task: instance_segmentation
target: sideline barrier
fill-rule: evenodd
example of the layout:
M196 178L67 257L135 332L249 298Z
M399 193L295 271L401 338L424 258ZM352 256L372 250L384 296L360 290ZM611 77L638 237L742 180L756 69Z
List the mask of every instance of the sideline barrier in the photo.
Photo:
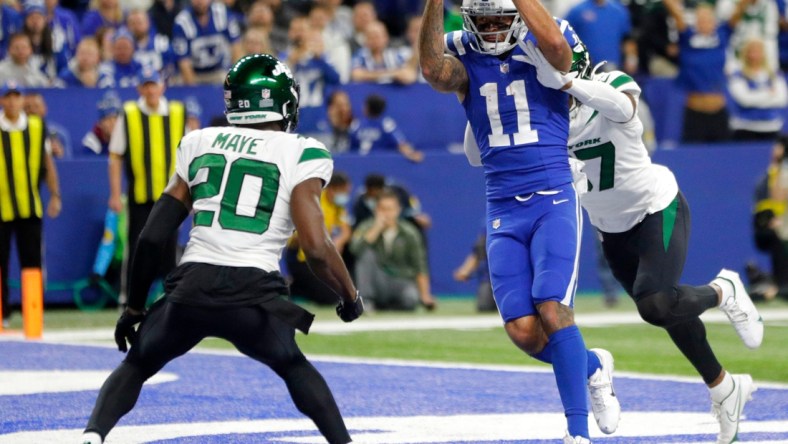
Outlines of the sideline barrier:
M666 165L673 170L690 205L692 214L692 231L683 281L692 284L702 284L710 281L723 266L742 272L746 260L757 258L762 265L767 265L766 257L755 251L752 241L751 220L752 193L757 179L765 170L770 156L770 146L758 145L689 146L674 150L657 150L654 161ZM423 163L413 164L398 155L359 156L347 155L335 157L335 170L347 172L351 178L354 196L363 184L364 177L370 172L382 172L410 190L420 199L423 209L433 218L433 226L428 232L428 249L433 293L439 294L472 294L476 283L457 283L452 278L452 272L467 255L483 225L484 211L484 181L481 169L469 167L465 156L429 151ZM58 161L62 184L63 212L57 220L45 219L44 226L45 235L47 278L50 282L77 282L89 276L97 246L102 237L108 195L105 159ZM579 281L579 291L595 291L600 287L596 274L596 257L592 226L585 221ZM46 303L74 304L73 289L46 286ZM16 253L12 252L11 280L19 276ZM12 289L11 302L19 304L19 292ZM44 191L42 198L46 201L48 197Z

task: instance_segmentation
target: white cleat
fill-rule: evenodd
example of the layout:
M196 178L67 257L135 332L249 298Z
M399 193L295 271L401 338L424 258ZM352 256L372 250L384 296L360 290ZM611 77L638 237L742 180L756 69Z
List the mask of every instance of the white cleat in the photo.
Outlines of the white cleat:
M719 307L727 316L746 347L753 349L757 348L761 345L763 337L763 321L747 292L738 274L732 270L723 269L711 283L719 286L722 291L722 301Z
M102 440L99 434L94 432L88 432L84 433L78 442L81 444L102 444Z
M752 393L757 390L750 375L744 374L742 375L732 375L734 387L730 394L720 403L712 402L712 414L720 424L720 432L717 438L716 444L729 444L738 440L738 428L744 406L747 401L752 399Z
M614 365L614 361L611 353L606 350L597 348L589 350L599 357L602 367L595 372L588 380L589 397L591 401L592 409L595 418L599 428L603 433L608 434L615 432L619 423L621 407L612 385Z
M563 439L563 444L591 444L591 441L587 438L586 438L579 436L572 437L567 431L566 434L564 438Z

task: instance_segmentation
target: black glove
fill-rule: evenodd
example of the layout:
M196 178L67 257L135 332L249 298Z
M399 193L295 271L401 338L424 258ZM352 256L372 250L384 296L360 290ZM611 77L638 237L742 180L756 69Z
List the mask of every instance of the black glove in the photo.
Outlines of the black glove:
M356 293L356 298L354 302L350 303L340 301L336 308L337 315L345 322L351 322L359 317L364 311L364 307L363 300L360 294Z
M128 350L126 342L128 340L129 344L134 345L137 338L137 332L134 326L142 321L145 317L145 313L135 314L130 314L127 308L121 315L116 324L114 335L119 351L124 352Z

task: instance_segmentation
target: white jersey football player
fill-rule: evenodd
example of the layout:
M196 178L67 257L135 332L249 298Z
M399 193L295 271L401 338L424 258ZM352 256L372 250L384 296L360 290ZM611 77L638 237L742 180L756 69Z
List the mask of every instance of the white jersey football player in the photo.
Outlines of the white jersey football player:
M690 221L689 209L673 174L666 167L653 164L642 141L643 126L636 113L641 89L630 76L620 71L595 74L586 50L575 52L571 72L559 73L544 58L539 49L525 43L526 61L537 67L539 81L545 86L568 92L572 105L568 148L572 157L585 163L583 170L587 179L587 190L581 197L581 203L601 236L604 253L616 278L635 301L641 317L647 322L666 329L672 340L697 370L709 388L715 415L720 423L719 444L735 441L742 410L755 388L750 375L732 375L725 371L717 360L706 338L705 328L698 316L709 308L717 306L727 315L745 345L751 349L760 346L763 335L763 324L737 273L723 269L709 285L691 286L678 284L686 258ZM472 145L465 150L473 153Z
M230 126L195 130L182 139L177 152L175 173L143 229L132 268L129 302L116 325L115 339L119 349L125 353L129 341L128 355L103 385L80 444L101 443L120 418L133 408L145 380L208 336L224 338L248 356L270 367L284 380L297 408L312 420L329 443L347 443L351 441L340 412L324 379L302 354L294 339L296 328L307 333L314 316L286 299L287 286L279 271L279 257L294 228L298 228L300 244L314 273L338 294L337 315L347 323L362 315L363 304L344 264L326 232L320 202L321 189L330 180L334 163L324 145L316 140L289 133L298 121L298 86L287 67L273 56L257 54L241 58L229 72L224 83L226 113ZM162 240L179 226L192 208L195 220L185 252L178 267L167 277L164 297L145 312L146 295L157 272Z

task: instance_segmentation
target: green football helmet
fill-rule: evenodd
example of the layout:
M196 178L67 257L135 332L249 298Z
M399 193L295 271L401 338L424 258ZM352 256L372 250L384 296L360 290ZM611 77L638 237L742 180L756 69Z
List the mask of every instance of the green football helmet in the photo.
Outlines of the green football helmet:
M588 49L582 42L579 41L572 49L572 63L570 68L570 72L577 72L577 78L586 79L591 79L593 75L590 57Z
M241 58L230 70L225 78L224 87L225 114L230 124L243 125L266 122L283 121L285 131L289 132L294 130L298 122L299 86L287 65L269 54L255 54Z

